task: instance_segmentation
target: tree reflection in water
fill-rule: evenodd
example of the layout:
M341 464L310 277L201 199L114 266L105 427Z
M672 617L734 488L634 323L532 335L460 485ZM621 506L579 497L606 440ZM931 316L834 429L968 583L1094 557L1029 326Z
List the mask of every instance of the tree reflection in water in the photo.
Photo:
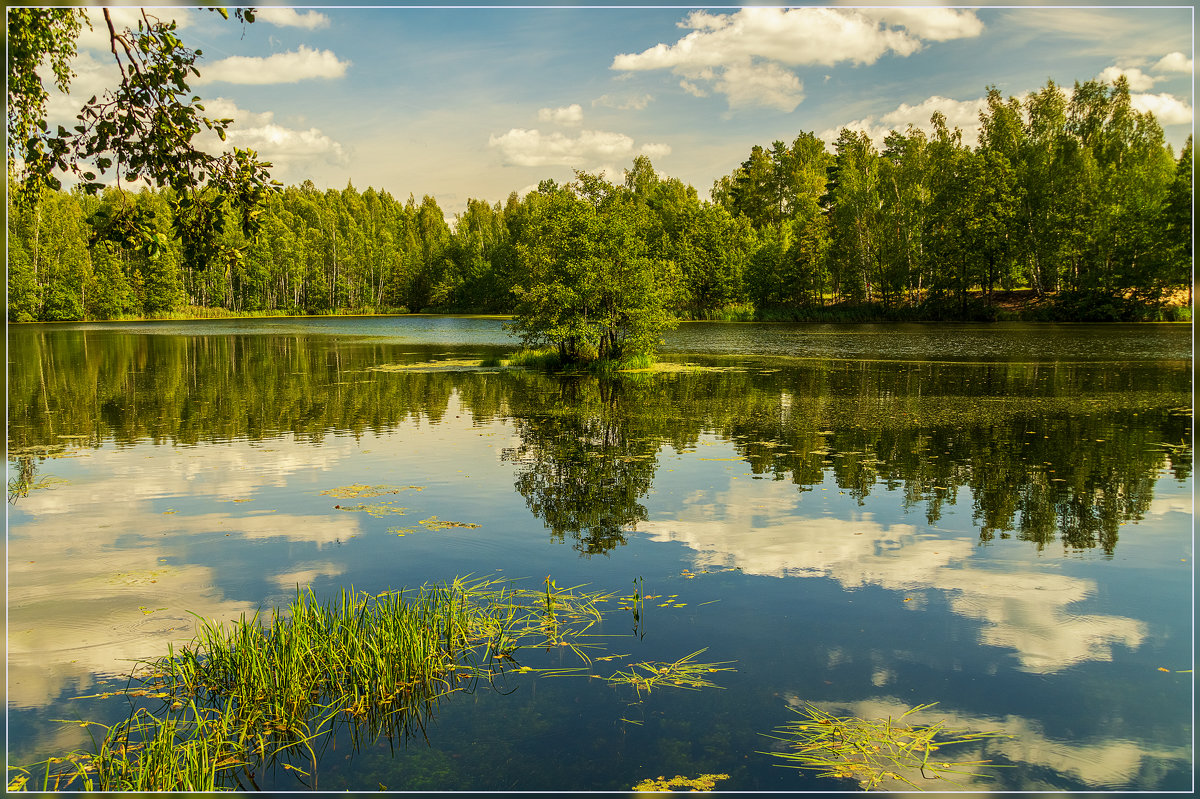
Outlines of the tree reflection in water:
M61 444L65 434L86 446L144 441L184 444L288 435L317 444L327 435L385 434L414 419L437 423L454 394L478 423L507 419L521 441L502 454L516 468L516 489L558 540L570 535L585 556L610 551L643 519L663 447L689 452L705 434L729 440L755 476L791 482L803 493L830 480L861 502L881 491L896 491L903 509L923 508L928 523L936 524L944 507L969 496L981 543L1012 536L1045 547L1058 539L1068 549L1116 550L1119 526L1144 516L1161 473L1185 480L1191 469L1191 375L1187 362L1093 363L960 363L708 358L721 369L597 377L519 372L378 372L376 365L444 358L446 347L295 335L173 336L87 330L37 331L10 334L9 418L10 500L34 484L37 461L12 455Z

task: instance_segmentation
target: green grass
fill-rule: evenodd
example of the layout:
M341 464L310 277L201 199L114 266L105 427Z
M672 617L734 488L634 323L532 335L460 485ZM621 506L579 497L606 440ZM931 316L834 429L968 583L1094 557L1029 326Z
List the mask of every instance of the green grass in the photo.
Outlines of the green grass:
M101 733L89 751L77 751L25 768L10 768L9 789L116 791L258 789L253 775L268 767L292 771L305 786L318 789L316 767L324 738L334 729L347 730L354 747L382 739L401 740L424 731L441 700L483 684L499 686L509 673L548 676L589 673L594 663L587 651L599 647L599 637L589 632L603 617L600 606L615 595L561 588L550 577L536 590L491 580L468 579L373 595L346 589L330 601L320 602L311 591L299 592L290 607L224 624L202 619L195 639L178 650L140 665L126 690L94 697L122 696L134 702L129 718L113 726L76 722ZM652 684L698 688L713 685L700 674L722 670L719 664L694 664L691 655L662 669L651 664L635 664L635 669L654 669ZM540 669L519 665L514 656L528 647L574 654L580 665ZM627 601L642 609L639 592ZM622 672L602 679L622 682Z
M923 789L917 780L946 782L957 785L956 777L985 777L980 768L998 766L986 760L948 761L940 752L944 747L1007 736L996 732L969 733L948 731L941 722L929 725L915 725L904 722L908 716L929 709L933 704L921 705L908 710L898 718L868 720L852 716L836 717L808 703L796 711L803 718L778 729L770 737L788 743L789 751L767 753L785 760L784 766L817 772L818 776L856 780L865 791L882 787L892 790Z

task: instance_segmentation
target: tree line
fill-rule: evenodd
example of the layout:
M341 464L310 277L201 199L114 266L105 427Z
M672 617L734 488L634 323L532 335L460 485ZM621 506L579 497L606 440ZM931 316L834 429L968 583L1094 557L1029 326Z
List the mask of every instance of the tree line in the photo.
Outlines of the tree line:
M8 319L14 322L159 317L200 311L308 314L441 311L514 313L528 342L556 343L564 353L614 355L645 350L671 318L801 318L836 306L869 307L900 318L994 318L993 292L1021 288L1053 298L1056 318L1131 318L1158 307L1169 293L1191 283L1191 138L1176 159L1153 115L1134 110L1124 77L1110 85L1091 80L1066 92L1052 82L1022 100L989 88L978 144L972 147L936 113L929 134L915 128L890 133L879 150L867 134L844 129L831 150L812 133L758 147L702 200L694 187L656 172L648 158L637 157L621 183L581 171L567 185L546 179L534 191L493 204L473 198L450 225L433 197L399 199L377 188L321 191L310 182L264 193L250 213L212 205L211 213L229 215L229 224L213 224L212 257L200 258L178 234L179 197L171 186L133 192L110 188L96 194L43 190L29 203L9 198ZM140 235L123 242L112 226L137 219Z

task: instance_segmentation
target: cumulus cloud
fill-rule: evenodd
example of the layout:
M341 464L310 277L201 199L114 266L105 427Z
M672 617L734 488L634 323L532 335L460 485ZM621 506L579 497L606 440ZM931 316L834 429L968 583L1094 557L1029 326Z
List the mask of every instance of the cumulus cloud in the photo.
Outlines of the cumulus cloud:
M310 30L329 26L329 17L316 11L299 12L292 8L284 7L260 7L255 14L256 21L263 21L277 26L290 27L298 27Z
M261 57L232 56L201 67L201 75L193 81L197 84L220 82L250 85L292 83L315 78L341 78L352 62L340 60L331 50L320 51L301 45L298 50Z
M581 105L577 104L572 104L568 106L554 109L548 108L543 108L538 111L538 120L544 122L549 122L562 125L580 125L583 117Z
M625 160L639 154L659 156L669 154L670 146L663 144L649 143L636 148L633 139L625 134L603 131L583 130L576 136L569 136L559 132L545 134L536 129L531 130L514 128L499 136L489 136L489 147L499 150L505 165L535 167L558 165L579 168Z
M1193 110L1186 102L1166 93L1158 94L1131 94L1131 104L1134 109L1140 112L1151 112L1161 125L1189 124L1193 119Z
M669 155L671 151L671 146L661 143L648 143L638 148L638 154L654 158Z
M871 64L886 55L909 56L922 48L924 40L938 41L979 35L983 27L972 11L945 9L888 9L882 10L745 8L732 14L690 13L679 26L692 31L673 44L662 43L640 52L615 55L611 69L625 72L667 69L681 77L684 90L699 96L704 90L702 80L727 97L731 107L757 105L792 111L803 99L803 86L789 68L814 65L831 66L840 63Z
M1182 52L1172 52L1160 59L1153 67L1154 71L1163 72L1190 73L1193 71L1193 60L1186 57Z
M948 8L928 7L926 8L894 8L870 10L864 10L863 14L869 18L874 18L886 24L902 27L913 35L925 40L936 41L946 41L961 38L972 38L980 35L984 29L982 23L971 11L957 10Z
M343 146L315 127L306 130L290 128L276 122L273 112L252 112L237 107L235 103L224 98L205 101L205 114L212 118L231 118L235 120L228 130L226 142L220 142L213 134L206 138L206 149L217 151L238 148L256 150L263 159L273 162L277 176L299 165L321 162L336 165L346 165L348 158Z
M1107 84L1113 83L1124 74L1131 91L1144 91L1150 89L1156 81L1161 79L1146 74L1136 67L1128 67L1110 66L1105 69L1097 76L1097 80Z
M877 147L882 147L884 139L893 130L904 131L910 126L928 133L932 132L931 117L936 112L942 113L950 129L957 127L963 131L963 143L973 146L977 143L980 127L979 113L986 107L986 100L982 98L960 101L938 96L933 96L915 105L903 103L893 110L878 117L870 116L848 122L843 125L822 131L818 136L831 145L837 140L843 127L854 131L868 134Z
M790 113L804 98L803 85L796 75L774 63L756 64L732 64L725 69L715 84L715 89L728 97L730 108L757 106L775 108Z

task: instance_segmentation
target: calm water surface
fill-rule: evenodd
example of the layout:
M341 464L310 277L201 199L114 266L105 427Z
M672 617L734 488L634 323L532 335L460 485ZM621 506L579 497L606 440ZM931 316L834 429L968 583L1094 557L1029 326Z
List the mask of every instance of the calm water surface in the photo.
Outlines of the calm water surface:
M411 316L406 318L17 326L9 329L8 698L10 763L27 763L89 743L85 729L56 719L119 720L129 711L122 699L80 699L115 685L131 665L191 636L196 615L226 619L288 602L299 585L328 598L349 585L372 593L475 573L628 593L639 577L653 596L637 638L624 615L605 620L605 653L622 656L590 667L599 677L644 660L672 661L706 647L702 660L732 661L736 671L713 675L720 689L635 691L587 677L515 678L504 689L454 695L440 705L421 737L354 746L345 730L323 742L317 787L323 790L622 790L647 777L727 772L726 790L836 790L856 785L777 766L771 733L807 701L833 713L879 718L936 701L921 720L1011 735L962 752L1010 767L965 782L968 789L1184 791L1192 788L1192 367L1190 327L1044 325L868 326L685 324L669 336L663 361L703 368L605 379L515 372L394 369L417 362L474 360L514 348L498 319ZM345 511L327 491L356 483L405 487L388 515ZM257 776L263 788L300 788L292 772L279 768ZM529 665L580 665L561 653L519 652ZM418 523L432 516L480 526L434 530Z

